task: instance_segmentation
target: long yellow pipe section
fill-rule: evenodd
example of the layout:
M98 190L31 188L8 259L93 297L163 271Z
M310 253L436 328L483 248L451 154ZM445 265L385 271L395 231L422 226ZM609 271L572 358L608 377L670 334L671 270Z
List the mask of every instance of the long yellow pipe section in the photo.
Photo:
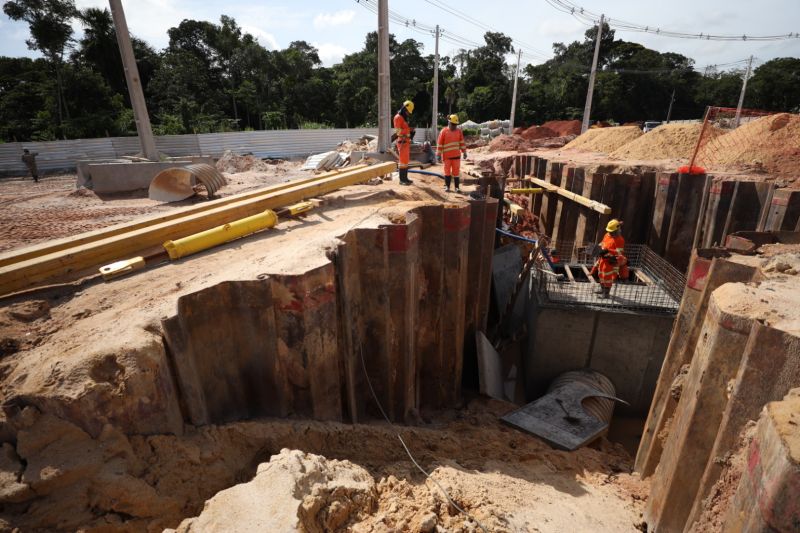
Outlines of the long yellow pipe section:
M274 227L278 219L276 213L271 210L267 210L262 213L247 217L201 232L182 238L165 242L163 246L172 260L176 260L181 258L239 238L261 230Z
M389 174L397 167L393 161L378 164L300 185L292 184L283 190L215 207L206 211L136 229L12 264L0 267L0 295L6 294L37 285L49 280L78 275L123 257L142 255L169 240L177 239L271 209L275 209L334 191L343 187L367 181L372 178Z
M171 210L167 213L153 215L128 222L60 239L53 240L0 254L0 267L42 256L77 246L101 240L131 231L169 221L174 220L236 202L275 193L293 187L314 182L365 168L365 163L340 170L336 170L286 183L271 186L261 189L214 200L191 206Z

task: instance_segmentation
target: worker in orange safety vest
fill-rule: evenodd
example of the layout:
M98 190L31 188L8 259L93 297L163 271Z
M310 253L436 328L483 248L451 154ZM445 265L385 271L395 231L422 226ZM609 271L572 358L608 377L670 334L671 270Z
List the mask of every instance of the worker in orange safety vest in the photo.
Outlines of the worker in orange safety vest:
M613 218L606 226L606 233L599 247L599 257L592 269L591 274L598 275L600 286L599 292L601 298L608 298L614 282L618 279L628 280L629 275L628 260L624 253L625 241L621 234L622 222Z
M450 188L451 178L454 178L455 192L460 193L460 157L467 158L466 146L462 130L458 128L459 120L457 114L451 114L448 119L448 126L442 129L439 135L437 143L437 156L443 161L444 165L445 191L450 193Z
M411 128L408 121L414 110L414 103L407 99L394 117L393 122L395 130L396 142L395 140L398 156L398 171L400 183L404 185L410 185L414 182L408 179L408 172L410 159L411 139Z

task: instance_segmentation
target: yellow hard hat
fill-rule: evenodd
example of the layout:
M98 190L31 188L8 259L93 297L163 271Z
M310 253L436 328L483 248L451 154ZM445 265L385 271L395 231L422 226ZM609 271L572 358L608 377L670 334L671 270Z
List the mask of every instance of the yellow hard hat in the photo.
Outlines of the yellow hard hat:
M406 100L403 104L403 105L408 112L408 113L412 114L414 110L414 104L411 100Z
M608 223L606 227L606 231L609 232L613 232L619 230L622 224L622 222L616 219L611 219Z
M449 122L450 122L454 124L459 124L459 118L457 114L451 114L448 118Z

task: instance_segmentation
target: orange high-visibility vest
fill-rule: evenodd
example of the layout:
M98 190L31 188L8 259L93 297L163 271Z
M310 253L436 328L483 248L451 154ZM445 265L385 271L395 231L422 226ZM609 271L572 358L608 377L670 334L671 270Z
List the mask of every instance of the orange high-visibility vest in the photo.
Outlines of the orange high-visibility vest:
M411 129L409 125L403 116L399 112L394 116L393 123L397 137L396 142L399 144L410 143L411 139Z
M466 149L463 132L458 128L451 130L448 126L441 130L437 143L437 154L445 159L459 158Z

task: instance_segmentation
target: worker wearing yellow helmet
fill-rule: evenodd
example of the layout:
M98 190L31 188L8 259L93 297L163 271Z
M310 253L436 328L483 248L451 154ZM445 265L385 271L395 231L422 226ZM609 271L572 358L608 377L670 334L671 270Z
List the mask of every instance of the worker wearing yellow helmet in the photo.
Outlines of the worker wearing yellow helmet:
M608 298L614 282L618 279L627 280L629 276L628 260L624 253L625 239L621 234L622 222L617 219L611 219L606 226L606 233L597 250L598 259L592 269L591 274L598 274L601 298Z
M451 177L454 181L455 187L455 192L460 193L460 157L467 158L466 146L462 130L458 128L459 120L458 115L453 114L448 117L448 126L442 129L439 135L437 143L437 156L443 161L444 167L445 191L450 192Z
M404 185L409 185L413 183L408 177L408 173L410 158L410 151L412 139L412 130L409 124L410 115L414 112L414 103L407 99L394 117L393 121L396 139L395 141L398 155L398 171L400 183Z

